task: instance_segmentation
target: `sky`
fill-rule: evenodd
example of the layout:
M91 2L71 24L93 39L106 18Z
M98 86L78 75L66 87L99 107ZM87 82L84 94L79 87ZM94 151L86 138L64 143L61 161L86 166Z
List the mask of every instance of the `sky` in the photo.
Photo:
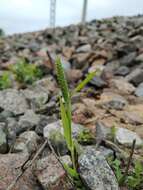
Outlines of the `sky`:
M38 30L43 29L49 27L49 16L50 4L50 0L0 0L0 28L3 28L6 34L20 33L25 32ZM143 0L88 0L87 21L114 16L132 15L143 14ZM83 3L83 0L57 0L56 13L56 26L65 26L71 24L75 24L80 22Z

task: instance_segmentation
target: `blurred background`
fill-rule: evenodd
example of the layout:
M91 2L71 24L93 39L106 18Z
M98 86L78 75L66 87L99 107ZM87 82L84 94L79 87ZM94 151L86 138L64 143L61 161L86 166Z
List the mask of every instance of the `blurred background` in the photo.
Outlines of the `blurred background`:
M4 30L6 34L20 33L25 32L38 30L50 27L50 10L51 0L0 0L0 27ZM88 21L94 19L104 18L114 16L135 15L143 13L143 0L87 0L87 13L86 20ZM71 0L56 0L56 11L55 26L65 26L71 24L75 24L81 22L83 8L84 0L79 0L75 1Z

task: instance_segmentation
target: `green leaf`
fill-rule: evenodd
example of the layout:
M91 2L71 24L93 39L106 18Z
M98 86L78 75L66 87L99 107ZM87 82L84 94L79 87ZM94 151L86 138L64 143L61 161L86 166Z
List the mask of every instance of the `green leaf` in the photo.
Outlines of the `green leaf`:
M94 78L97 73L97 71L91 73L89 73L83 81L73 90L72 95L77 92L78 92L83 89L88 82Z
M10 76L10 73L5 71L5 73L4 71L1 77L0 75L0 89L4 89L9 88L13 85L12 84L9 74Z
M140 177L143 171L143 165L140 163L142 162L136 161L135 166L135 175L136 177Z
M71 125L69 125L69 121L67 113L64 105L62 101L62 99L60 96L60 106L61 116L64 132L64 134L68 148L71 150L72 148L72 143L73 145L72 141L72 138Z
M114 168L116 177L117 177L118 182L120 182L123 176L123 175L121 171L120 164L121 164L120 160L116 159L112 162L112 167Z
M79 176L75 169L74 169L70 167L66 164L64 163L63 165L68 174L73 178L79 179Z

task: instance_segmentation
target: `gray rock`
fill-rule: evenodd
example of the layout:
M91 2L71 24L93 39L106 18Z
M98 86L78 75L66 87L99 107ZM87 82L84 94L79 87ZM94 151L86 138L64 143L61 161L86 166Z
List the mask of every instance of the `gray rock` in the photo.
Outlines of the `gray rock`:
M33 110L27 110L23 116L21 116L18 123L19 127L19 134L21 130L21 132L22 132L28 129L32 129L37 126L40 120L40 115L36 114L35 114Z
M55 157L53 154L48 155L50 156L41 159L37 161L34 171L34 173L38 180L42 186L44 190L55 190L70 189L71 185L68 183L67 176L64 169L61 166L59 162Z
M28 105L25 98L18 90L14 89L8 89L6 90L0 91L0 107L1 107L7 111L11 111L12 112L15 114L21 114L25 112L28 108Z
M103 108L110 109L121 110L125 109L124 108L127 104L127 102L125 98L121 96L115 96L117 97L113 97L112 100L109 101L103 104Z
M64 155L68 152L66 142L64 136L63 127L61 127L61 122L60 120L58 121L51 123L44 127L43 132L44 137L49 139L57 152L58 151L62 154L60 155ZM84 133L89 134L90 136L89 130L88 132L86 128L84 128L84 126L78 124L72 123L72 134L73 138L77 140L82 144L82 142L86 139L82 138L84 139L81 138L84 136Z
M108 84L100 77L97 76L93 78L89 83L95 86L95 87L102 88L106 86Z
M89 52L91 51L91 45L90 44L86 44L86 45L79 46L76 50L77 53L86 52L84 53Z
M131 147L134 139L136 140L136 147L138 147L142 146L143 142L141 139L136 133L124 128L117 128L115 136L115 138L119 144L129 147Z
M138 113L134 112L124 112L123 118L125 123L129 123L135 125L139 125L143 124L143 119Z
M49 117L49 116L42 115L41 114L40 119L35 129L35 130L38 135L43 135L43 130L45 126L56 121L57 119L58 118L54 117L54 115Z
M140 84L137 88L135 92L135 95L139 97L143 97L143 82L141 83Z
M102 156L101 153L96 151L95 149L89 148L81 154L78 160L79 164L79 170L81 178L85 181L88 187L92 190L110 190L114 189L115 190L119 190L118 184L115 176L112 170L108 164L105 158L105 157Z
M38 86L30 89L28 89L28 88L24 90L21 91L24 95L27 100L29 101L30 105L33 110L39 109L45 104L48 102L49 92L43 87Z
M136 86L137 86L141 83L143 82L143 69L137 68L130 73L130 74L125 77L126 80L132 83Z
M103 122L99 121L97 121L95 125L96 125L96 138L97 144L99 142L100 144L100 141L107 139L108 139L111 133L111 129L104 124Z
M7 140L7 135L5 129L6 128L5 123L0 123L0 153L6 153L8 149Z
M124 94L131 94L135 91L135 87L130 83L125 80L124 78L119 78L121 79L112 79L110 82L111 85L110 86L114 88L112 89L117 89L119 93Z
M34 84L35 88L40 89L42 88L42 90L45 90L43 91L49 95L49 92L58 92L56 81L53 76L49 75L51 76L48 76L44 78L43 78L40 80L34 82Z
M136 52L131 52L133 53L130 53L122 58L120 61L121 65L128 66L133 66L135 62L136 54Z
M115 75L126 76L128 74L129 74L130 71L128 67L126 66L122 66L120 67L115 71Z
M51 123L45 126L43 130L43 133L44 137L49 139L56 152L58 152L62 155L65 155L68 151L65 139L64 138L63 131L61 126L60 121L56 121L56 122Z
M40 49L39 45L36 41L32 41L34 42L29 43L27 47L29 49L33 51L34 52L38 51Z
M8 153L10 154L0 154L0 189L2 190L6 190L11 183L13 183L13 182L21 172L21 166L27 161L28 157L28 155L26 154L13 154ZM34 176L32 171L30 167L23 173L23 174L17 182L13 188L13 190L40 190L40 186L37 182L36 178Z
M106 159L110 157L111 155L111 158L114 154L113 150L107 148L103 146L102 145L98 147L95 145L88 145L86 146L82 146L82 148L80 148L80 150L79 155L83 153L83 151L87 151L91 149L92 150L96 151L97 153L101 152L99 153L106 158Z
M138 62L143 62L143 53L139 55L138 55L135 60Z
M13 112L4 110L4 112L3 110L0 114L0 121L4 121L5 122L6 121L8 117L14 117L15 115Z
M28 153L30 154L36 151L38 146L38 143L40 140L39 136L33 131L27 131L23 133L18 137L18 139L16 141L12 150L12 152L16 153L21 152Z
M19 127L18 123L15 118L10 117L9 116L6 120L8 134L7 138L8 140L8 144L11 149L11 145L12 147L16 139L17 133L18 129L19 131Z
M45 138L50 138L51 132L54 131L60 131L58 132L62 133L61 123L59 119L58 121L48 124L44 127L43 134Z

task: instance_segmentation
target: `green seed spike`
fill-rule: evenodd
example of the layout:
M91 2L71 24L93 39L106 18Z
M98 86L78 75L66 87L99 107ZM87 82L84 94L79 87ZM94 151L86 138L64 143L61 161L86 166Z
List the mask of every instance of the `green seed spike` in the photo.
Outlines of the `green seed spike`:
M59 58L56 60L56 69L58 82L62 92L62 97L63 95L64 100L66 103L69 102L69 94L67 82L65 78L64 70L63 69L62 64Z

